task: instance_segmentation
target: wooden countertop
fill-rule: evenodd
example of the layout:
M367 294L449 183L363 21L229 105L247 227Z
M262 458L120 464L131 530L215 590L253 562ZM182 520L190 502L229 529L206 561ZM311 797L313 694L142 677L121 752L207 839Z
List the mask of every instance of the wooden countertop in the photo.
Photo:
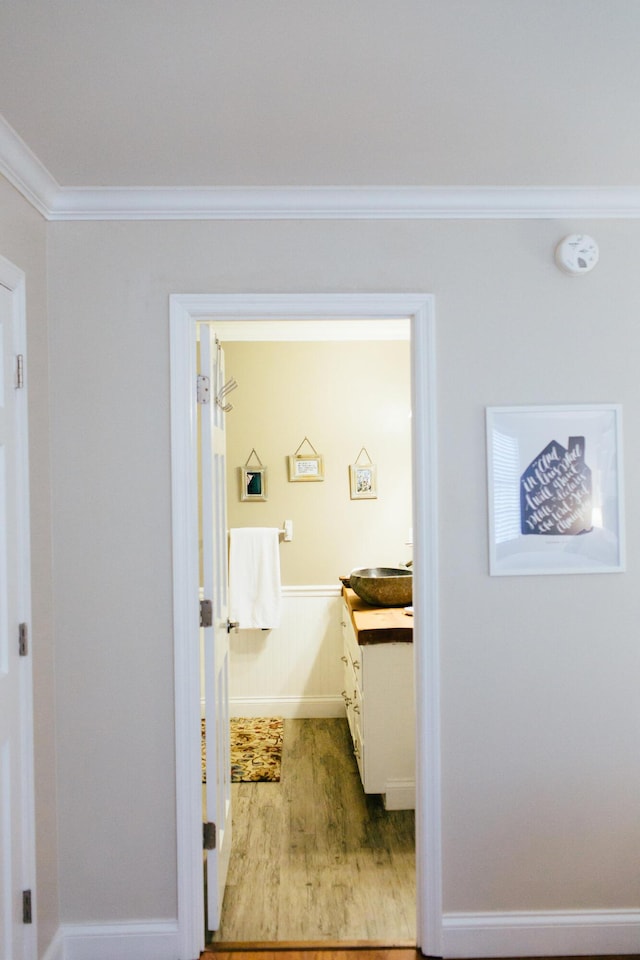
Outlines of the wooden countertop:
M359 598L351 588L343 586L343 593L353 624L357 640L360 645L389 642L413 642L413 619L411 615L405 614L405 607L373 607Z

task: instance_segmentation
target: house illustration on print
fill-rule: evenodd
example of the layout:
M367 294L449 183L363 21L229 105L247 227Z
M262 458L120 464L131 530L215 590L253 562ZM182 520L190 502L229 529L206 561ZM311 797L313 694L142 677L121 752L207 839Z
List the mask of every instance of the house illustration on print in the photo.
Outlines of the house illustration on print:
M585 437L569 437L567 449L554 439L533 459L520 478L520 519L521 533L525 535L573 536L590 533L592 527L592 472L585 460Z

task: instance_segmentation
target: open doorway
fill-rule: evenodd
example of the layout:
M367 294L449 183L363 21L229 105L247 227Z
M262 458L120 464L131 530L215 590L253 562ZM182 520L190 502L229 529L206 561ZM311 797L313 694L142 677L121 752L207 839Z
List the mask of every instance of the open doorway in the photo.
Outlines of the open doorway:
M425 295L249 295L245 296L188 295L171 297L173 523L174 543L174 593L176 696L176 768L177 776L179 923L182 956L193 956L203 947L202 839L201 794L199 785L200 753L199 655L193 639L198 629L197 510L195 468L195 437L192 413L195 360L195 325L202 320L228 319L376 319L410 318L412 329L412 371L414 475L414 579L417 712L417 855L418 945L426 954L440 954L442 933L440 828L439 725L439 676L437 639L435 437L435 402L432 299Z
M286 517L292 533L278 548L282 571L282 619L276 630L244 630L231 634L231 717L284 718L280 781L233 785L234 840L220 925L211 942L369 941L415 944L416 918L414 823L414 726L409 614L404 614L393 647L363 650L368 676L366 696L352 706L352 692L363 681L359 661L352 681L346 678L342 622L349 618L338 576L360 566L396 567L412 560L410 333L409 319L356 321L214 322L224 352L226 376L239 384L226 417L228 527L282 527ZM321 452L324 470L320 482L292 483L287 474L287 458L306 436ZM259 462L263 491L254 499L245 495L243 465ZM354 460L371 470L376 481L364 497L350 484ZM376 691L374 673L380 656L398 658ZM249 886L242 883L248 872L254 878ZM398 697L390 690L395 678Z

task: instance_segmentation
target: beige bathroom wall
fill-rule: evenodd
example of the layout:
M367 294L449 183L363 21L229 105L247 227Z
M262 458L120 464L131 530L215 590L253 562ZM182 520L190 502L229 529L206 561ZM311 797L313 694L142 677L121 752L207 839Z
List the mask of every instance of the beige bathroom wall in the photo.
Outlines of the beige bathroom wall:
M36 825L37 914L40 953L49 944L58 926L57 815L53 611L51 534L50 437L46 261L47 257L46 222L0 175L0 254L26 273L27 360L28 368L32 600L32 631Z
M285 519L293 520L294 541L280 544L282 584L336 584L339 576L358 566L396 565L412 558L411 546L406 546L411 526L410 347L408 342L286 342L224 343L227 376L236 378L240 386L229 397L234 409L226 416L228 511L228 526L282 526ZM323 482L289 482L288 455L294 453L306 436L324 459ZM350 499L349 465L355 462L363 447L377 467L378 499ZM240 500L239 472L254 448L267 470L267 502ZM306 443L300 452L313 452ZM361 453L360 462L367 462L367 453Z

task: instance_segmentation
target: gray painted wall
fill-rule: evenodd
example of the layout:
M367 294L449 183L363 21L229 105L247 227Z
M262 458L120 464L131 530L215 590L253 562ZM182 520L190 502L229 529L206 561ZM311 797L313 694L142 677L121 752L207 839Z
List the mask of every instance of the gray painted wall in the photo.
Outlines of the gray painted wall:
M444 810L444 903L446 911L631 908L640 900L637 827L639 706L638 699L638 512L632 490L640 456L638 355L640 278L635 260L640 224L631 222L451 222L105 223L49 225L50 350L59 821L59 867L62 920L90 922L174 917L176 913L172 646L168 295L191 292L424 291L435 295L437 343ZM562 577L490 578L488 574L484 409L487 404L618 402L624 404L628 569L624 574ZM594 272L577 280L562 275L552 260L556 241L579 228L598 237L602 260Z

